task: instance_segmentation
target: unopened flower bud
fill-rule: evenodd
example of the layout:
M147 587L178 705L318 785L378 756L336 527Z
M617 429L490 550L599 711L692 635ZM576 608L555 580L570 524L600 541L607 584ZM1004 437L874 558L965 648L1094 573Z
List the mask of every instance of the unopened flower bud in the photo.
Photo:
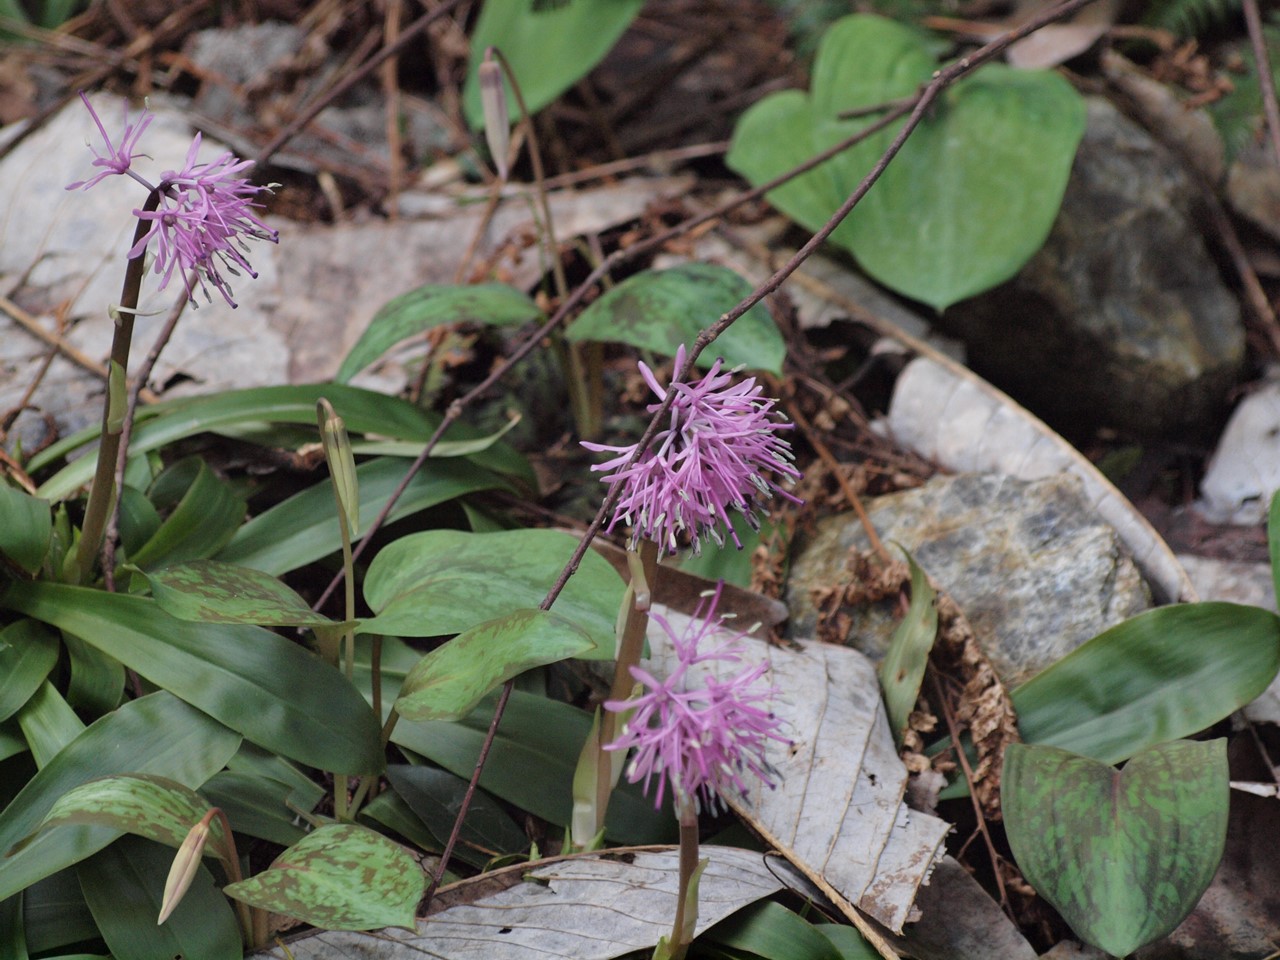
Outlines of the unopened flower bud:
M508 106L501 65L496 61L494 47L486 49L484 58L478 69L480 92L483 111L486 140L500 180L505 181L508 175L507 157L510 143L510 127Z

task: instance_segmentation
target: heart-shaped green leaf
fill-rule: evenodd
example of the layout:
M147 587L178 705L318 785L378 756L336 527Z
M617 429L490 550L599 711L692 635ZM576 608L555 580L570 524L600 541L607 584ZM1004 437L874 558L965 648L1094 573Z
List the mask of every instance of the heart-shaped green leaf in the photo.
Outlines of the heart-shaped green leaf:
M387 925L414 929L415 909L425 889L425 876L415 861L402 847L370 829L352 824L329 824L319 828L280 855L267 870L251 878L225 887L224 893L249 905L290 916L330 930L367 930Z
M691 263L664 270L647 270L618 284L587 307L565 332L568 340L618 342L673 357L680 346L691 346L699 333L752 292L752 284L728 268L712 264ZM780 374L786 348L782 336L764 304L756 304L706 350L699 360L699 366L708 367L720 356L729 367L740 365Z
M1056 748L1018 743L1006 751L1002 783L1003 812L1010 845L1018 865L1032 886L1050 902L1083 940L1115 956L1124 956L1173 930L1188 915L1212 879L1223 853L1227 828L1229 783L1225 739L1206 742L1175 741L1152 747L1134 756L1123 770Z
M347 355L334 378L338 383L345 383L397 343L435 327L467 321L500 326L519 325L543 316L541 311L527 295L505 284L491 283L469 286L425 285L392 299L377 312Z
M365 600L379 615L362 623L359 631L409 637L438 636L460 633L481 623L524 609L538 607L575 548L576 538L561 532L543 529L478 533L450 530L434 530L402 537L379 552L370 566L364 585ZM616 617L626 585L611 565L594 551L588 551L552 609L588 633L596 645L583 653L595 659L610 659L614 655Z
M1085 121L1084 102L1061 76L1045 71L1018 70L991 63L945 91L876 184L831 238L851 251L868 274L897 291L941 309L1007 280L1041 247L1056 217ZM836 22L824 36L817 55L810 96L789 90L765 98L742 115L726 163L754 183L763 183L860 130L875 118L839 119L843 113L909 96L937 69L923 37L910 28L876 16L854 15ZM900 128L895 124L768 195L772 203L804 226L817 230L853 191Z
M394 706L401 716L412 721L453 720L463 718L495 687L529 669L580 655L596 646L590 636L572 621L557 614L537 609L516 611L468 630L426 655L406 676Z
M199 560L167 567L145 574L157 604L167 613L181 620L217 623L244 623L268 626L334 626L333 621L313 611L301 596L275 577L255 569L213 560Z

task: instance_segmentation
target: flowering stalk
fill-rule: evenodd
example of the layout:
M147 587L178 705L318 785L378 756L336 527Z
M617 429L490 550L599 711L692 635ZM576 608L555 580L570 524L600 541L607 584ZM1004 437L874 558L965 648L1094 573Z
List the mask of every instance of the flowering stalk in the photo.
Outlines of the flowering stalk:
M660 806L666 790L671 790L680 824L680 865L677 910L667 954L679 959L692 937L697 909L688 894L698 872L698 814L704 804L714 807L726 789L747 793L746 773L760 778L766 786L774 787L773 772L764 757L767 741L790 742L778 732L781 720L759 705L775 691L757 687L767 668L767 662L745 667L725 679L719 679L714 665L742 663L741 632L722 640L711 640L725 625L716 614L722 583L708 601L699 606L688 628L679 635L662 615L649 615L669 639L676 662L664 680L637 666L629 671L643 689L638 697L605 702L607 712L630 712L621 736L606 746L606 750L636 750L626 771L630 783L644 782L645 794L656 777L655 805ZM709 650L699 649L709 641Z
M256 186L238 176L253 164L225 153L210 163L196 162L202 135L196 134L182 170L165 172L155 186L131 168L139 140L153 119L145 110L136 124L125 123L119 145L115 144L83 92L80 96L106 144L105 154L93 147L94 165L102 170L90 178L67 185L69 190L90 188L110 176L127 175L147 188L148 196L142 207L133 211L138 219L119 305L111 311L115 324L109 364L107 397L104 407L102 436L79 542L67 575L80 584L90 580L114 495L114 474L126 412L128 359L145 263L144 254L154 240L154 271L162 277L158 289L163 290L176 273L180 275L189 299L197 282L208 299L210 283L232 308L236 305L223 271L237 276L240 270L257 277L244 255L246 238L277 241L279 236L256 216L256 196L268 187Z

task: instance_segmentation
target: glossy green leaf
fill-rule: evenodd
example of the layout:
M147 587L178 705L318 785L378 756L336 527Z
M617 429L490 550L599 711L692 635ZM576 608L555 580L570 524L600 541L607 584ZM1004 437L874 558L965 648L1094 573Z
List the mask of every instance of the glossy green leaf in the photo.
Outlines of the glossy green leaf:
M14 584L3 599L12 608L82 637L152 682L191 703L259 745L306 764L341 774L378 773L383 763L377 723L360 695L337 670L289 640L258 626L196 623L174 619L150 599L55 584Z
M85 726L55 687L46 679L16 714L16 718L37 766L42 768L83 731Z
M237 494L231 486L220 478L202 461L192 458L174 466L190 467L190 483L181 499L153 536L128 559L136 565L143 568L203 558L214 554L228 542L243 522L247 509L245 500Z
M49 547L52 534L51 506L47 500L37 498L0 481L0 553L32 575L40 570Z
M194 789L225 765L240 744L240 737L202 712L163 691L129 702L91 725L38 772L0 815L0 856L33 831L62 795L90 779L124 772L147 773L167 777ZM40 834L20 852L6 859L0 874L0 900L96 852L121 834L103 826L68 827Z
M136 835L177 848L212 805L193 790L173 780L153 775L132 773L112 775L89 781L74 788L58 799L37 829L43 831L69 825L101 825L122 832ZM222 822L216 818L210 823L211 841L205 848L206 855L218 854L217 844L226 844Z
M692 263L663 270L648 270L626 279L589 305L568 328L565 336L572 341L618 342L673 357L680 346L690 347L700 332L747 297L753 290L752 284L728 268L712 264ZM781 375L786 345L766 306L757 303L712 344L699 359L699 366L708 367L720 356L728 367L740 365Z
M881 955L854 927L831 923L814 924L815 929L834 946L841 960L875 960Z
M66 696L69 705L90 716L99 716L117 707L123 699L125 683L125 670L119 662L72 634L64 633L61 640L70 664L70 676Z
M25 738L21 734L21 729L15 721L0 723L0 763L13 757L29 752ZM4 802L0 798L0 803Z
M570 705L517 690L512 694L478 784L488 792L554 824L568 825L572 809L572 780L580 753L592 722L588 713ZM398 722L391 739L460 777L470 778L493 715L497 696L491 696L462 721ZM637 786L625 782L614 792L606 818L607 837L625 843L660 843L674 840L676 823L668 800L663 809L655 809L652 799L645 798Z
M201 787L201 793L211 805L220 808L231 822L236 833L259 838L285 846L295 843L306 834L298 822L298 813L288 805L293 790L286 784L249 774L224 771L217 774Z
M471 37L472 62L468 74L463 100L467 121L477 130L484 121L476 70L487 47L496 46L508 60L520 86L527 109L536 113L584 76L604 57L643 6L643 0L575 0L565 3L549 3L534 11L528 3L485 2ZM518 118L517 103L504 79L511 118Z
M1201 732L1256 698L1280 671L1280 617L1259 608L1218 602L1166 606L1144 612L1098 635L1012 692L1011 696L1024 742L1062 747L1106 763L1116 763L1151 745Z
M379 824L423 851L439 854L443 849L445 841L432 832L398 794L391 790L385 790L359 810L359 820L367 825ZM480 869L490 860L487 856L478 857L466 847L457 847L457 859Z
M37 621L24 619L15 622L0 630L0 721L8 719L22 707L43 683L57 662L59 650L58 637Z
M595 646L591 637L571 620L552 612L530 609L514 612L471 628L426 655L405 679L394 707L403 718L417 721L458 719L467 715L490 691L527 670L581 655Z
M875 186L831 238L852 252L869 275L901 293L940 309L1009 279L1041 247L1056 217L1085 122L1084 101L1061 76L1049 71L1020 70L990 63L943 92ZM754 183L764 182L867 126L875 118L839 119L841 112L881 104L913 93L937 70L924 37L910 28L883 18L855 14L838 21L825 33L817 55L809 97L791 90L764 98L740 118L726 163ZM901 126L892 125L768 197L773 204L809 229L818 229L853 191Z
M84 898L73 868L67 868L30 886L22 893L24 926L28 949L37 956L56 957L57 951L98 938L98 931Z
M447 837L454 824L469 782L449 772L434 767L394 764L388 766L386 775L393 789L435 837ZM460 845L478 854L482 862L497 856L521 852L529 848L529 840L524 831L486 792L478 790L474 796L459 836Z
M125 837L76 867L84 894L104 939L115 957L136 960L242 960L243 943L234 910L214 884L211 872L202 867L172 915L161 925L156 924L166 877L174 856L171 849L138 837Z
M280 575L341 549L341 539L331 493L326 483L311 487L259 515L244 525L216 559ZM391 522L470 493L502 487L505 483L493 473L466 460L431 461L411 481L389 517ZM360 496L360 527L367 530L405 474L407 464L395 458L377 458L357 467Z
M400 846L372 830L353 824L329 824L319 828L280 855L267 870L223 889L226 894L248 904L299 919L330 930L364 930L385 926L415 927L415 909L425 890L425 876L413 858Z
M887 714L896 743L901 746L911 712L915 709L929 656L937 635L938 617L935 592L929 582L927 575L910 554L903 550L911 571L910 603L906 614L896 630L878 672Z
M1002 781L1002 800L1006 830L1017 864L1031 885L1057 909L1082 940L1115 956L1124 956L1172 931L1189 914L1212 879L1224 851L1228 817L1229 780L1225 739L1204 742L1176 741L1142 750L1119 772L1107 764L1051 747L1015 744L1006 751Z
M361 624L360 631L397 636L435 636L459 633L483 621L494 619L521 609L539 606L576 547L577 537L557 531L542 529L478 533L438 529L400 538L380 551L370 566L364 585L365 600L378 616ZM615 647L615 624L625 585L611 564L593 551L587 551L578 570L551 609L586 630L597 646L587 656L611 660Z
M126 484L122 489L120 500L120 520L119 529L121 546L125 557L131 556L137 551L158 532L163 521L157 509L143 491ZM136 458L133 462L142 462L143 458Z
M402 399L346 385L327 383L253 388L163 402L140 409L129 452L135 457L197 434L257 423L303 424L314 430L316 401L322 396L328 398L343 416L349 431L406 440L427 441L441 421L439 415L423 411ZM39 487L39 495L52 500L64 499L92 478L93 457L82 457L69 464ZM497 443L471 456L476 464L534 483L532 473L526 461L505 444ZM27 466L34 473L96 440L100 429L95 427L80 432L38 453ZM446 433L447 440L474 440L483 435L478 431L457 424Z
M468 286L429 284L403 294L386 303L375 315L345 358L334 378L338 383L346 383L353 376L371 364L397 343L436 327L463 322L472 322L498 326L520 325L543 317L542 312L528 296L513 287L498 282Z
M313 611L303 598L277 578L255 569L213 560L198 560L153 571L145 575L157 604L166 612L181 620L221 623L256 624L266 626L334 626L333 621Z
M808 922L782 905L771 901L761 901L749 905L712 927L703 935L703 939L727 948L767 960L844 960L835 946Z

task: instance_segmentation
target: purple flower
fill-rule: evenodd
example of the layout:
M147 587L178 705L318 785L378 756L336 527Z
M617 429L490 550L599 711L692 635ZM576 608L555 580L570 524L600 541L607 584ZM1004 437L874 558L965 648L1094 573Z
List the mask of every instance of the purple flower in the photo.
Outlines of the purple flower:
M770 473L793 480L800 478L789 444L778 433L792 427L774 408L775 400L761 398L762 389L752 377L735 384L730 373L722 373L719 359L702 379L693 383L673 383L670 388L676 392L667 428L659 432L641 457L629 467L625 467L637 446L610 446L583 441L583 446L592 451L618 453L617 457L591 469L614 472L603 478L605 483L623 485L609 530L622 520L633 526L633 543L642 538L652 539L672 553L677 549L677 533L688 531L696 553L704 533L723 546L722 524L736 545L741 548L726 509L738 509L757 530L759 501L777 493L795 503L801 502L764 475ZM647 365L639 363L643 378L662 401L667 395ZM677 372L684 367L685 351L681 345L674 360ZM647 409L655 412L660 404L652 404Z
M98 128L106 145L107 156L100 154L91 146L95 159L92 165L96 167L105 167L103 171L86 181L78 181L68 185L67 190L91 187L109 176L129 173L137 142L150 124L154 117L144 110L136 125L129 125L128 120L128 110L126 105L123 119L124 125L124 133L118 148L113 145L110 137L100 119L90 104L86 95L81 91L80 96Z
M700 643L723 629L724 620L715 616L722 583L707 603L700 604L687 630L679 636L663 616L649 615L670 637L677 663L664 681L639 667L630 668L633 677L648 689L637 698L626 701L606 701L605 708L614 712L633 711L620 737L604 749L613 750L637 749L627 771L630 783L643 781L646 795L653 776L659 779L654 806L660 806L668 783L678 804L691 799L699 810L703 803L711 804L726 788L747 793L743 773L751 773L773 789L772 770L763 757L767 741L791 742L777 731L782 720L758 705L777 691L755 685L768 668L764 661L744 668L727 679L718 679L705 669L696 672L705 675L694 685L689 674L692 667L715 662L742 663L741 632L721 641L705 652L699 652Z
M92 186L108 175L127 174L155 193L158 202L155 210L133 210L135 216L150 223L149 229L127 254L132 259L143 255L150 241L155 240L154 272L162 278L157 289L163 290L178 270L188 286L197 281L208 299L210 283L232 308L236 306L225 272L237 276L241 272L257 277L245 256L247 238L278 242L278 232L268 227L254 212L261 206L253 201L270 187L254 185L241 176L254 162L239 160L228 151L209 163L196 162L202 138L197 132L181 170L165 172L155 187L130 168L137 140L153 118L145 113L136 128L127 126L119 148L115 148L94 109L81 94L108 147L108 156L97 155L93 165L108 168L90 180L69 185L68 189ZM194 274L194 281L185 278L189 270Z

